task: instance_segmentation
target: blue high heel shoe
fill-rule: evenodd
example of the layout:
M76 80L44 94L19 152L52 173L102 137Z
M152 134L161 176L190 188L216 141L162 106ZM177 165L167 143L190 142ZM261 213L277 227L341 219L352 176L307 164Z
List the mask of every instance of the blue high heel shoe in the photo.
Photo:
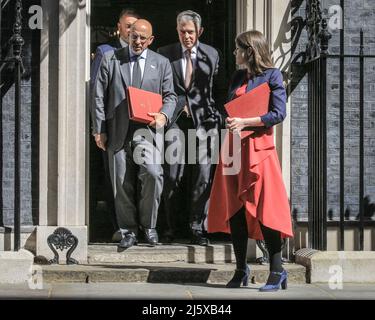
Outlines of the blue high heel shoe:
M275 277L280 277L278 282L274 284L267 284L260 288L259 291L263 292L267 292L276 291L280 289L280 285L282 289L285 290L287 289L287 274L286 270L281 271L283 272L271 272L267 282L269 281L271 276Z
M226 287L229 288L238 288L241 286L241 282L243 286L248 286L249 278L250 274L250 270L247 264L246 266L246 271L240 269L236 269L233 278L227 283Z

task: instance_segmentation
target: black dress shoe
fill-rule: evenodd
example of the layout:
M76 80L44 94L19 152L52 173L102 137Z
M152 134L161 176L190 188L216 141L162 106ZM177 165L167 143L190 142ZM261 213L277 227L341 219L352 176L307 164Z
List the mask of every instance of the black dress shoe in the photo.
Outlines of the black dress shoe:
M156 229L144 229L145 233L145 236L146 240L149 244L149 245L153 246L157 245L159 240L158 239L158 235Z
M137 244L137 239L134 233L128 233L124 235L124 236L121 240L118 246L125 249L132 247L132 246Z
M203 232L197 231L193 231L193 234L191 240L191 244L194 244L202 246L207 246L209 245L209 241L208 238L204 237L202 233Z
M122 239L122 237L121 230L118 230L114 232L112 236L112 242L117 243L119 243Z

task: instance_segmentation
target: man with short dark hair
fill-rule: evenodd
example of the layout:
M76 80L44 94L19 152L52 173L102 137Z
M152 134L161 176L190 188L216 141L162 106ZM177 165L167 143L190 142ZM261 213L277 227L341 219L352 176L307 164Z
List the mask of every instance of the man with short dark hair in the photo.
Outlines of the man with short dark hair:
M110 51L128 46L129 42L129 37L131 25L141 17L132 9L123 9L119 15L119 19L117 23L117 29L118 27L117 35L107 44L100 45L97 49L95 55L94 60L91 67L91 82L93 83L97 74L100 63L103 56L105 52Z

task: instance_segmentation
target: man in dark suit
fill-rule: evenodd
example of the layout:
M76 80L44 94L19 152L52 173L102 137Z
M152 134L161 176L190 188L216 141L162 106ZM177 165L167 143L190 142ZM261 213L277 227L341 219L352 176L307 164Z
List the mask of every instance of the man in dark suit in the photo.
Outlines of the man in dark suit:
M93 84L95 78L102 59L106 51L111 51L122 48L128 46L129 42L129 37L131 25L140 18L138 14L132 9L123 9L119 15L119 19L117 25L118 30L117 32L118 34L110 41L106 44L101 45L97 47L91 67L91 80Z
M184 131L185 142L185 163L190 146L191 150L193 140L188 142L188 131L192 129L203 132L217 132L222 118L216 107L213 97L213 83L219 67L219 55L216 49L198 41L203 31L201 24L201 16L197 13L189 10L180 13L177 17L177 30L180 42L157 49L158 52L168 58L172 65L174 84L174 88L178 98L176 109L170 127ZM202 159L199 149L199 139L194 135L197 144L196 153L196 164L187 164L181 163L171 164L166 164L164 171L165 185L163 193L164 207L168 228L166 235L166 241L170 241L174 238L176 211L187 207L188 212L192 243L205 246L210 243L204 235L204 222L207 214L208 204L212 180L212 169L210 148L220 142L215 139L208 139L207 154ZM169 143L166 139L166 151ZM178 143L179 139L171 143ZM182 198L184 203L180 203Z
M118 30L116 36L111 39L107 44L103 44L97 47L91 66L91 72L90 79L91 91L102 60L105 53L128 46L131 25L141 17L132 9L123 9L120 14L117 24L117 28ZM108 156L106 151L102 150L103 161L103 165L105 173L104 194L113 227L115 231L112 237L112 241L119 242L122 238L116 219L114 203L114 197L110 179L108 163Z
M93 86L93 101L91 110L95 140L98 147L108 151L109 166L115 198L116 217L122 236L119 246L123 248L128 248L137 243L138 228L142 229L149 244L156 245L158 241L158 236L156 230L157 215L163 186L163 179L161 162L153 160L161 158L162 147L154 145L157 133L154 128L162 128L172 119L176 103L176 96L173 89L173 77L170 63L166 58L148 49L154 38L151 24L146 20L140 19L133 24L131 29L129 46L115 51L105 53ZM159 113L152 114L154 120L148 125L135 122L129 120L128 103L125 92L128 86L136 87L162 95L163 104Z

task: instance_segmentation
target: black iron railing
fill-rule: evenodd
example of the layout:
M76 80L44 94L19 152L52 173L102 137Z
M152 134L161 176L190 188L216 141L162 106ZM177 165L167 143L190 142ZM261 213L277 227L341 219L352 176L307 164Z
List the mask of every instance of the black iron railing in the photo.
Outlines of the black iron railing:
M344 250L344 236L346 224L355 224L359 232L359 250L364 250L365 204L367 200L364 193L364 72L364 59L374 59L375 55L364 55L364 34L362 28L360 32L360 44L358 54L344 54L344 29L340 29L340 54L336 55L328 53L329 40L332 35L328 32L326 20L322 18L321 3L317 0L307 0L306 7L306 25L308 33L308 42L305 59L308 76L308 103L309 113L308 117L309 127L309 164L309 174L308 219L309 247L320 250L327 250L327 113L327 81L328 77L326 65L334 61L339 61L339 85L340 120L339 136L340 142L339 161L340 171L339 204L340 211L339 218L339 228L340 232L339 243L339 250ZM344 121L345 107L345 82L344 67L347 58L358 59L359 71L359 173L359 209L356 221L348 221L345 211L345 139ZM344 11L344 0L341 0L341 6Z
M22 0L15 0L15 21L13 27L13 34L10 40L12 56L3 61L1 56L0 58L1 64L6 63L12 63L14 67L15 102L15 143L14 166L14 175L15 179L14 186L14 250L17 251L20 249L20 236L21 214L20 198L21 174L21 128L20 122L21 108L21 85L22 59L21 54L24 41L21 35L22 27ZM0 32L1 30L1 24L2 8L10 2L8 1L1 1L0 6ZM1 43L1 37L0 39L0 45ZM0 82L1 84L1 77Z

